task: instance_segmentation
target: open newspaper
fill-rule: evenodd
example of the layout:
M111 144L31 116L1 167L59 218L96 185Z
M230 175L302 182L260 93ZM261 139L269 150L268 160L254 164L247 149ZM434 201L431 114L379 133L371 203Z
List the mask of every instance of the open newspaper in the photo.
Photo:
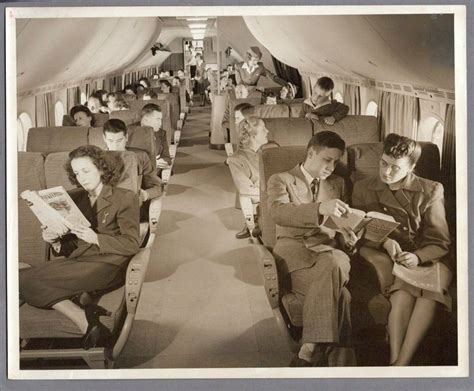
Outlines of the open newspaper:
M71 198L67 192L62 186L37 191L25 190L19 196L25 200L32 211L43 225L48 227L48 229L58 234L64 233L65 229L70 228L71 224L78 224L89 227L90 223L85 217Z
M413 268L408 268L398 263L394 263L392 274L393 274L402 280L416 287L427 290L442 293L448 288L452 278L452 273L447 266L440 262L436 262L427 266L417 266Z
M367 213L361 210L350 208L350 211L341 217L329 216L322 225L340 232L342 228L350 228L357 234L361 229L365 228L364 238L371 241L377 242L381 242L392 232L397 228L400 223L396 222L392 216L377 212L372 211Z

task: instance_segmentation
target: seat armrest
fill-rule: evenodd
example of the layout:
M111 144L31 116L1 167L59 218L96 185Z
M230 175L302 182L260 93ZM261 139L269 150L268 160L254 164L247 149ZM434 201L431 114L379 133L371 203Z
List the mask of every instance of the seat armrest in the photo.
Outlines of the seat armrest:
M255 208L250 197L243 195L239 195L239 199L241 207L242 213L243 213L246 225L251 234L255 227L254 215L255 213Z
M149 210L149 224L151 233L156 233L160 216L161 215L162 205L163 200L164 196L162 195L159 197L155 198L150 201Z
M389 256L385 253L371 247L365 246L362 246L359 251L360 256L368 263L375 272L379 283L380 292L385 296L389 296L389 291L394 279L392 272L393 266L393 262Z
M265 246L261 245L254 245L258 253L258 263L263 277L264 287L270 306L274 309L279 307L279 285L278 274L275 259L273 255Z
M151 252L150 247L142 249L133 257L128 266L126 274L125 287L125 292L127 311L128 314L135 314L148 265Z
M232 143L225 143L225 150L228 157L232 156L234 152L233 150L233 146Z
M181 134L181 130L176 130L174 133L174 144L177 145L178 145L180 140Z

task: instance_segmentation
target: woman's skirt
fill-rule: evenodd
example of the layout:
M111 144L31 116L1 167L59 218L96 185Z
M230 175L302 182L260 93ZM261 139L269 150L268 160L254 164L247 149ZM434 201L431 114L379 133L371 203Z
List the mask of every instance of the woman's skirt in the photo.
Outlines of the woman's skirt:
M194 90L194 94L199 95L204 94L209 84L206 79L204 79L199 80L195 80Z
M50 308L55 304L64 300L72 298L84 292L90 292L106 290L117 288L123 285L128 262L124 262L119 266L104 261L107 257L120 258L129 258L111 254L100 255L102 261L98 261L98 255L86 257L53 260L34 267L20 270L19 283L20 297L30 305L40 308Z
M414 297L419 298L421 297L439 302L445 306L447 311L451 311L452 307L452 298L448 292L441 293L430 291L413 286L402 280L397 277L395 277L394 281L390 289L390 294L398 290L402 290L407 292Z

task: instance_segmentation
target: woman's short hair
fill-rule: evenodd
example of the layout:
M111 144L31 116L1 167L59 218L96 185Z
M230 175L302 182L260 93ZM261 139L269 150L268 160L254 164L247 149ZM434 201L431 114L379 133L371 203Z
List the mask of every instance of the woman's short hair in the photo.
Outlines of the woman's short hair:
M106 103L104 102L102 98L103 94L99 90L92 93L89 97L89 99L92 98L97 99L99 102L100 106L106 106ZM106 92L103 90L102 90L102 91Z
M246 118L239 123L238 130L239 148L247 148L250 144L251 137L256 135L258 127L262 122L264 125L264 121L261 118L253 116L249 116L251 117Z
M73 119L75 115L76 114L80 112L84 112L88 117L92 118L92 114L90 110L87 106L83 105L77 105L73 107L72 107L70 111L70 115Z
M234 108L234 112L240 111L244 116L246 115L250 115L254 112L255 108L252 104L245 102L244 103L240 103L235 106Z
M107 154L107 152L96 146L92 145L85 145L77 148L70 152L68 159L64 167L67 173L68 178L73 185L80 187L80 185L73 171L71 164L72 160L79 158L86 157L90 158L93 163L101 173L101 180L103 184L114 186L119 182L124 169L124 164L119 154Z
M383 153L396 159L408 157L409 161L411 165L415 165L418 161L421 155L421 147L419 143L412 139L408 137L402 136L395 133L391 133L386 136L384 142L383 149Z
M317 81L316 83L322 90L327 91L332 91L334 88L334 83L332 79L328 77L320 77Z

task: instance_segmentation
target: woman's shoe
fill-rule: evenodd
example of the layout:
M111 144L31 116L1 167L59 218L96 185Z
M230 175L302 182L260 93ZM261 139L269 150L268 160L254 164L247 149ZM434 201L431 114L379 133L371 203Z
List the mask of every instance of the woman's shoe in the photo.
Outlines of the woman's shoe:
M100 316L111 316L111 312L100 306L91 304L85 306L84 310L88 323L88 327L83 339L82 347L86 350L99 345L108 345L111 339L112 335L108 328L102 324L99 320Z

